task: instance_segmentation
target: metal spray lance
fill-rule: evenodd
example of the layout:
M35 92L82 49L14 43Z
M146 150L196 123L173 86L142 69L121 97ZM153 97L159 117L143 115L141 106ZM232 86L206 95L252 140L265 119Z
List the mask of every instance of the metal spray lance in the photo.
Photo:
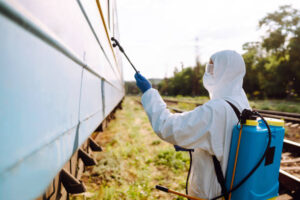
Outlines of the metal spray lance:
M169 189L158 185L157 184L156 189L169 193L171 193L184 197L189 198L191 200L205 200L200 198L194 197L180 193ZM113 37L111 39L114 43L112 45L114 48L118 46L120 51L124 54L128 61L131 65L135 71L136 73L140 73L139 72L134 66L130 60L122 47L118 41L118 40Z
M112 44L114 48L118 46L120 51L124 54L128 61L131 65L137 74L138 73L139 73L130 60L122 47L118 41L118 40L113 37L110 39L115 43Z

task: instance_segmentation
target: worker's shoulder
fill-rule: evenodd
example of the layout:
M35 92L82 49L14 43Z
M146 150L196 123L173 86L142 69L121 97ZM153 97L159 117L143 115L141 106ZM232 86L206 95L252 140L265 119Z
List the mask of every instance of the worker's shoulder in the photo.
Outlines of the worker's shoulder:
M205 110L211 110L209 111L221 117L225 117L229 115L230 115L231 111L230 110L232 109L228 103L223 99L214 99L205 103L203 106Z
M205 108L211 110L212 112L221 114L222 112L225 115L227 115L230 109L231 109L229 104L223 99L215 99L211 100L207 102L203 105L204 107Z
M212 99L214 100L210 100L204 104L202 105L204 106L213 107L211 108L218 109L226 109L226 106L227 102L223 99Z

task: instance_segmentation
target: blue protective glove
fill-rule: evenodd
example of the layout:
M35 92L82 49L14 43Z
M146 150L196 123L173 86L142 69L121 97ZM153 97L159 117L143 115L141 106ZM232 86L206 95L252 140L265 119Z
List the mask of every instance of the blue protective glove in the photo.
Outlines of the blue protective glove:
M136 73L134 77L135 77L136 81L136 84L138 87L143 93L152 87L150 82L144 77L139 73Z

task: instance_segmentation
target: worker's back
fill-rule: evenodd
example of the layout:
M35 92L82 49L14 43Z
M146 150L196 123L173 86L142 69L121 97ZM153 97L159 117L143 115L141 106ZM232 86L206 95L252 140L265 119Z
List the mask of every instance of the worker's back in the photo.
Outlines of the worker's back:
M208 198L212 198L217 196L221 194L221 187L217 179L213 162L212 155L216 155L217 158L220 162L222 170L224 177L225 177L229 153L232 132L234 125L236 125L238 121L237 117L233 110L225 100L221 99L218 99L207 102L204 106L210 106L215 117L212 121L212 124L218 124L216 125L212 125L213 130L210 130L215 133L209 134L210 138L208 138L210 149L209 151L205 150L200 146L199 148L195 148L193 154L193 161L189 183L190 186L188 191L190 195L195 196ZM237 106L240 111L246 107L241 108Z

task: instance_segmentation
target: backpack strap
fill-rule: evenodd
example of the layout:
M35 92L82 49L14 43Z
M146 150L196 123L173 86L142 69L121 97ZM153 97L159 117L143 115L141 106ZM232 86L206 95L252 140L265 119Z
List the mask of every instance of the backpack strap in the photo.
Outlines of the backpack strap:
M230 102L226 100L225 100L232 108L234 111L238 119L240 119L241 114L237 107Z
M224 195L225 200L228 200L229 195L226 188L225 184L225 180L221 167L219 160L217 159L215 155L212 155L214 166L215 171L217 178L218 181L221 187L222 194Z
M221 187L222 194L224 195L225 200L228 200L229 196L228 191L226 188L225 183L225 179L222 171L220 162L219 161L214 154L212 157L215 171L217 178L218 181ZM230 102L226 100L225 100L231 107L234 111L238 119L240 119L240 112L237 108L236 106L235 106Z

